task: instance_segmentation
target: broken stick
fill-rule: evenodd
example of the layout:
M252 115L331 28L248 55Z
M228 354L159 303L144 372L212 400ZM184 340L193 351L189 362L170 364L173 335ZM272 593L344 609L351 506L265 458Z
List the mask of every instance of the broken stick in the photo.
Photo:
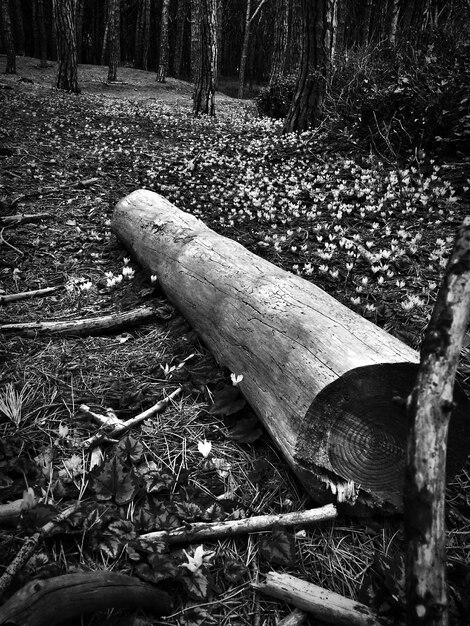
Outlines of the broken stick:
M87 405L80 405L79 410L99 421L102 425L102 429L94 435L81 443L82 448L92 448L98 445L106 439L113 439L122 435L128 430L141 422L157 413L161 412L171 401L181 393L183 387L179 387L168 396L145 411L130 419L124 422L118 419L115 415L105 416L101 416L91 411Z
M254 516L239 520L232 520L223 522L207 523L203 522L190 524L184 527L168 531L157 531L140 535L139 539L150 541L167 540L169 544L197 542L217 538L272 530L276 526L281 525L286 527L303 526L333 519L337 516L337 511L333 503L322 507L301 512L295 512L282 514Z
M50 287L7 295L0 295L0 305L21 300L26 299L37 297L42 297L50 295L64 288L63 286L56 286L54 287Z
M88 318L65 321L60 321L8 324L0 325L0 332L20 335L33 338L39 334L44 334L80 336L115 331L133 325L139 324L162 317L158 310L153 307L145 306L134 310L93 318Z

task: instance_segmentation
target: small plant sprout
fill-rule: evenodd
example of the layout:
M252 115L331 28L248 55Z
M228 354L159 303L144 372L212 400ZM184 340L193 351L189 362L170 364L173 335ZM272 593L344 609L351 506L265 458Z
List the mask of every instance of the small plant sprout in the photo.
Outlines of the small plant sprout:
M199 441L198 444L198 450L200 453L204 458L208 458L208 457L211 452L212 446L211 442L204 439L204 441Z
M80 283L79 287L81 292L85 292L83 293L89 292L92 287L93 286L91 281L87 280L85 281Z
M241 374L236 375L238 374L231 373L231 379L233 386L237 386L243 379L243 375Z
M130 258L124 257L123 259L123 263L126 267L129 264L130 260Z
M18 429L23 418L24 417L23 412L25 404L33 397L33 391L26 386L26 385L18 392L12 383L8 383L3 390L0 391L0 410L16 427Z
M152 284L155 284L158 280L158 279L157 275L153 274L150 276L150 280Z

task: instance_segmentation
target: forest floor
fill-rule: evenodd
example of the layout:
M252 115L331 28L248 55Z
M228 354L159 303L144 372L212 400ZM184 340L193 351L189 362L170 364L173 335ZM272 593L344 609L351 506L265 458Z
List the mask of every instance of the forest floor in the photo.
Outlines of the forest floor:
M204 542L204 551L155 548L148 553L135 543L137 535L156 529L180 527L197 520L208 521L301 510L314 506L263 430L236 424L210 409L214 395L230 382L230 373L219 368L183 318L170 306L148 275L131 260L109 229L115 202L140 187L156 190L180 208L195 214L212 228L280 266L314 282L353 309L418 349L458 226L468 210L470 180L454 175L454 165L422 155L401 166L358 151L346 153L321 143L321 135L282 136L280 122L258 118L252 103L217 94L217 119L191 118L191 85L171 78L162 86L151 73L120 67L118 75L124 84L106 85L106 67L80 66L81 95L63 94L52 87L56 68L39 69L37 59L19 57L17 75L0 77L0 168L0 218L16 214L48 214L36 222L3 226L0 242L0 296L48 287L59 288L51 296L0 304L0 324L71 320L132 310L145 304L155 306L157 321L114 333L75 337L4 331L0 336L0 504L23 499L25 512L8 527L0 523L0 576L30 534L65 507L81 500L82 506L48 538L16 576L8 594L29 580L82 571L108 570L136 574L173 592L175 608L170 618L153 619L140 611L112 611L88 618L87 624L208 624L273 626L290 611L288 605L259 596L249 584L274 567L370 605L390 624L399 624L403 616L403 539L400 518L341 518L291 534L286 531ZM449 485L448 548L453 624L469 624L470 604L466 581L470 572L470 477L467 466ZM90 459L79 444L97 431L78 408L84 404L99 414L112 409L121 420L135 416L182 386L182 392L164 411L140 424L117 444L103 445L104 462L90 472ZM470 388L470 340L465 340L458 380L468 395ZM207 440L213 446L208 454L199 444Z

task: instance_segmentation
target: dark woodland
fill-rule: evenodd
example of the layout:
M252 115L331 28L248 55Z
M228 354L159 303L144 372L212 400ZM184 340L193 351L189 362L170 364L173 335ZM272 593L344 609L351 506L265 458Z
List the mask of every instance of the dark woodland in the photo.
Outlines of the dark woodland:
M464 626L470 623L470 327L470 2L459 0L0 0L0 625L251 625Z

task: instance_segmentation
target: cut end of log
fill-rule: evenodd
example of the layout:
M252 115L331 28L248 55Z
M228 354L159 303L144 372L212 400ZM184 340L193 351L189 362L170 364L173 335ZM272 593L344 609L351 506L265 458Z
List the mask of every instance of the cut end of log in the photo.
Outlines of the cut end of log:
M339 502L343 501L353 504L363 492L374 501L386 503L401 512L403 504L403 491L409 421L406 408L406 400L414 385L419 366L411 363L394 363L361 367L351 370L323 389L311 404L297 442L296 458L306 473L311 472L316 479L320 478L327 483ZM454 395L455 406L449 428L447 464L447 478L453 477L465 463L470 449L470 402L460 388L456 387Z

